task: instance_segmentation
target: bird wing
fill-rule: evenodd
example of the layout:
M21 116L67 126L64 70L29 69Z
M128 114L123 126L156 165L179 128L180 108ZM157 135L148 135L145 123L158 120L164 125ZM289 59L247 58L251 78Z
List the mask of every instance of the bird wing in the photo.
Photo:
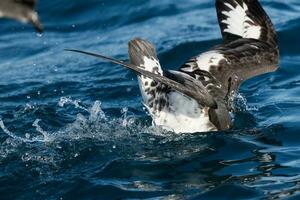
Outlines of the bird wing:
M39 19L39 15L38 14L35 10L37 2L37 0L0 0L0 17L5 17L17 20L21 22L27 22L32 23L32 24L39 33L43 32L43 27Z
M230 42L237 39L242 38L250 38L255 39L269 43L273 45L273 46L277 46L277 35L274 27L269 17L264 10L258 0L216 0L216 8L218 17L218 21L220 26L222 35L225 42Z
M221 83L223 91L233 90L237 90L242 82L248 79L258 75L274 71L276 70L279 62L279 53L277 39L277 35L273 25L269 17L260 4L258 0L216 0L216 8L220 27L223 38L223 43L207 52L188 60L180 69L182 71L201 80L205 84L215 84L210 80L216 80Z
M205 88L200 81L195 81L193 82L193 78L183 73L176 73L169 72L169 77L163 76L143 69L138 66L105 56L99 54L88 52L77 50L67 49L67 51L71 51L88 55L103 59L112 63L120 65L125 67L135 72L140 75L143 75L152 79L160 83L162 83L175 90L187 96L196 100L200 105L209 107L213 108L217 108L217 105L215 101ZM184 81L178 81L184 79L183 76L188 79ZM191 84L192 81L194 84Z
M32 9L34 9L36 7L37 1L38 0L13 0L17 3L21 3L19 4L25 5L31 8Z
M278 49L274 47L270 44L253 39L245 39L241 38L230 43L221 45L212 49L212 50L195 57L186 62L179 70L202 81L205 86L210 86L211 88L215 88L215 92L223 96L227 94L228 92L237 90L242 82L253 77L266 73L275 71L278 67L279 57ZM221 90L225 92L220 93L220 85L221 86ZM212 94L213 97L215 94Z

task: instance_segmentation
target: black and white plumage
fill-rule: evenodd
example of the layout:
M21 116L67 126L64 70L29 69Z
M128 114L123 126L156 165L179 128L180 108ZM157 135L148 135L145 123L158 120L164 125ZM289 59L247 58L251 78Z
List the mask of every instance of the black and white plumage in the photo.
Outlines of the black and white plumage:
M36 4L37 4L37 0L0 0L0 17L2 17L14 19L24 23L32 23L38 32L42 32L43 30L42 24L40 23L38 14L35 10Z
M151 43L141 39L135 39L129 42L129 50L130 64L100 55L76 50L70 50L102 58L124 66L129 68L137 73L140 87L144 102L152 117L154 124L161 127L178 133L185 132L200 132L224 130L229 129L232 124L230 103L228 102L231 96L237 92L241 83L249 78L276 70L279 62L279 52L277 44L277 35L271 21L257 0L216 0L216 6L219 24L223 38L223 43L206 52L192 58L180 67L179 71L170 71L162 69L158 60L155 49Z

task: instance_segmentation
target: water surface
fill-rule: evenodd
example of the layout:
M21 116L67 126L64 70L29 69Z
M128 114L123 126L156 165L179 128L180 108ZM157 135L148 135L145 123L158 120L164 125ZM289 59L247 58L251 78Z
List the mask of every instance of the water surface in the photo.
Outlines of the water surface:
M299 68L300 56L299 40L300 26L300 4L298 0L265 0L261 1L273 20L279 34L281 57L280 68L277 72L257 77L246 82L242 85L238 99L233 131L216 133L175 135L151 127L151 120L143 108L135 74L121 67L113 65L88 57L63 51L67 48L75 48L97 52L125 60L128 59L127 50L127 41L135 37L141 37L149 40L156 45L162 66L169 69L176 69L188 58L206 50L221 41L213 1L209 0L150 0L146 1L106 0L66 1L53 0L51 1L40 1L38 9L45 27L45 34L37 35L31 26L1 19L0 49L0 199L204 199L280 199L285 198L296 199L300 198L300 117L300 72Z

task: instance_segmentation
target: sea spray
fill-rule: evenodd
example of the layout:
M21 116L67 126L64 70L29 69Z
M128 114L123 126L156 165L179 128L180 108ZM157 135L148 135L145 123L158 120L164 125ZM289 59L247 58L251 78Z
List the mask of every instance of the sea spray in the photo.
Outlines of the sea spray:
M50 134L45 131L40 127L39 122L41 121L40 119L36 119L33 123L32 126L36 128L37 132L41 133L43 136L43 140L41 141L45 142L49 142L53 140L54 138L51 137L51 134Z
M73 100L69 97L61 97L59 103L58 101L58 105L61 107L63 107L67 104L70 104L75 106L75 108L79 108L88 112L88 109L87 109L79 104L82 102L79 100Z

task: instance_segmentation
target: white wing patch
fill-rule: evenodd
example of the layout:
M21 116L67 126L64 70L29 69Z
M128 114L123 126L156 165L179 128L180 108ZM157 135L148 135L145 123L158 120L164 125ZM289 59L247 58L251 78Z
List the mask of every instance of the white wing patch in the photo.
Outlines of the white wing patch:
M248 10L248 6L244 3L243 3L242 7L238 2L236 7L235 7L228 3L224 3L224 5L230 9L230 11L226 11L226 10L222 11L223 15L227 16L227 19L220 21L228 26L227 27L224 31L225 32L240 36L244 38L246 38L259 39L261 34L261 27L257 25L256 26L254 22L247 14Z
M181 69L182 71L187 72L193 72L199 69L205 71L209 72L212 65L213 66L218 66L221 60L226 59L223 54L222 54L217 51L209 51L204 53L203 53L196 57L195 58L195 59L188 61ZM196 65L193 64L196 63Z
M215 51L211 51L201 54L197 57L197 62L196 60L199 69L204 71L208 71L209 73L211 65L212 66L216 66L219 65L220 61L224 59L225 59L224 55Z

